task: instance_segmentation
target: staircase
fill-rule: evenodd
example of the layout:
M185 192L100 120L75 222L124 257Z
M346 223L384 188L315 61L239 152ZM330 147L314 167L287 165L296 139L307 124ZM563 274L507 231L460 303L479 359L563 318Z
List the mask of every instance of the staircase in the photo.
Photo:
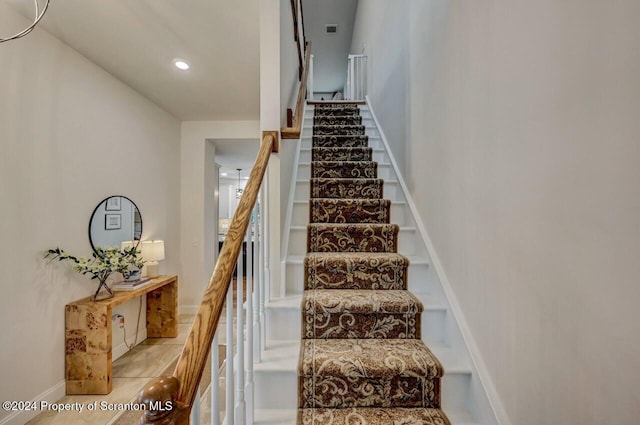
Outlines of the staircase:
M430 265L430 258L376 124L366 105L348 108L321 108L307 105L296 170L292 204L287 226L288 241L282 272L284 276L280 297L272 297L265 307L267 347L255 369L256 423L279 425L307 424L322 425L350 423L369 424L412 424L495 425L489 404L438 278Z
M384 180L377 178L377 163L373 160L358 106L328 105L315 107L310 184L310 223L307 228L307 254L304 261L305 289L302 299L302 341L298 370L299 424L345 424L354 420L363 425L396 422L407 424L449 424L440 408L440 380L444 372L441 364L420 339L420 320L423 308L421 302L407 290L406 279L409 259L397 254L399 225L390 224L390 201L383 200Z

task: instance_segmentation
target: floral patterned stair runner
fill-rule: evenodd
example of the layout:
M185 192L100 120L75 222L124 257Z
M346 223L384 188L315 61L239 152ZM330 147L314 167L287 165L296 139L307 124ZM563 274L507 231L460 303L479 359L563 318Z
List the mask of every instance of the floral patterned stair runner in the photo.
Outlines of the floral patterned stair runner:
M304 293L302 303L302 343L299 367L299 405L298 424L310 425L385 424L420 425L448 425L449 421L440 409L440 379L444 372L442 366L421 340L420 318L423 308L419 300L407 290L407 270L410 260L397 253L398 226L390 223L390 201L383 199L383 180L377 177L377 163L372 160L372 153L357 106L330 104L315 108L310 189L310 223L308 227L307 254L304 261Z

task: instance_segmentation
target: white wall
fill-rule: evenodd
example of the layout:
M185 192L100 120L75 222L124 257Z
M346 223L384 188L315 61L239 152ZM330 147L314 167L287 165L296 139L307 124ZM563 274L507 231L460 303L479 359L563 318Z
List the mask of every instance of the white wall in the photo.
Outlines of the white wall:
M402 158L412 193L512 424L636 424L640 415L640 284L640 261L640 190L640 54L640 3L633 1L484 1L360 0L352 51L358 54L364 41L371 61L371 100L397 156Z
M354 19L358 0L303 0L303 9L305 17L305 27L307 40L312 41L312 52L314 56L314 91L319 94L318 99L322 96L322 91L327 93L323 95L326 100L331 99L332 93L338 90L342 91L346 84L347 58L352 37ZM338 33L326 34L326 24L338 24Z
M179 247L178 196L180 126L178 121L45 32L38 29L23 39L2 44L0 48L0 213L0 268L2 272L2 295L0 299L0 367L3 383L0 387L0 400L29 400L50 389L63 390L64 370L64 305L72 301L90 295L96 286L94 282L71 271L62 264L48 262L42 259L44 250L58 245L77 255L89 255L91 250L87 234L90 215L97 204L108 195L121 194L133 199L140 208L144 223L143 239L162 238L167 242L167 259L163 263L164 272L177 272ZM0 7L0 28L28 23L3 3ZM7 412L0 412L0 419L7 417ZM133 316L127 318L128 323L136 322ZM137 314L137 300L133 308Z
M351 54L366 54L369 78L368 93L374 105L376 114L389 140L395 158L401 168L407 167L406 154L407 146L405 141L408 136L408 106L406 96L408 89L408 67L409 53L407 0L387 2L378 1L374 2L366 1L358 4L352 37ZM416 41L416 43L426 42L423 38ZM421 78L419 73L416 77Z
M295 112L297 98L299 86L298 69L299 64L297 43L294 38L294 31L293 18L290 0L279 0L280 20L280 86L281 90L280 101L280 115L281 127L286 127L286 111L288 107ZM301 49L305 48L301 45ZM302 44L302 37L300 41Z
M201 302L202 295L208 283L215 264L215 251L217 244L217 202L214 198L217 190L217 172L215 164L215 139L243 139L256 138L260 133L260 123L256 121L182 121L181 138L181 191L180 195L181 223L181 284L179 293L181 312L195 313Z
M297 44L294 39L294 30L291 4L289 0L279 0L280 4L280 102L281 127L286 127L286 109L291 108L295 114L298 93L300 85L298 70L299 65ZM289 194L292 186L293 166L298 140L290 140L282 139L280 143L280 151L278 155L280 167L280 228L283 232L289 200ZM299 21L300 41L300 48L304 50L302 35L301 21ZM304 60L304 51L300 54L302 54Z

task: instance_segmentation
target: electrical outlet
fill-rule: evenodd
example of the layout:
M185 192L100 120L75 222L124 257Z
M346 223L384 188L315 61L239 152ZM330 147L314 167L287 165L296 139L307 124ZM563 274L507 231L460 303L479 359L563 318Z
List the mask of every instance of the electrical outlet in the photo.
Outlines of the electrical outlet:
M117 321L119 328L124 328L125 320L124 316L120 314L113 314L112 317L112 321L115 322Z

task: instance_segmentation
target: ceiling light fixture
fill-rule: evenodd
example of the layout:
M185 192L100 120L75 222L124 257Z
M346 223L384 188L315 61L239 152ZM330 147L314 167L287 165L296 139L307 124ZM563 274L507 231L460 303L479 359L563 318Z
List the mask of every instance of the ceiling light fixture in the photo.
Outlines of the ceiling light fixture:
M50 0L46 0L43 7L41 9L39 4L39 0L34 0L35 8L35 16L33 22L26 28L20 32L8 37L4 38L0 38L0 43L8 41L17 39L23 37L31 32L43 17L49 6Z
M187 70L190 68L189 64L182 60L176 60L175 59L174 64L178 69L183 70Z
M236 189L236 199L241 199L243 194L243 190L241 187L240 189L241 179L240 173L242 169L237 168L238 174L238 185Z
M225 172L222 172L221 175L222 176L226 176L229 175Z

